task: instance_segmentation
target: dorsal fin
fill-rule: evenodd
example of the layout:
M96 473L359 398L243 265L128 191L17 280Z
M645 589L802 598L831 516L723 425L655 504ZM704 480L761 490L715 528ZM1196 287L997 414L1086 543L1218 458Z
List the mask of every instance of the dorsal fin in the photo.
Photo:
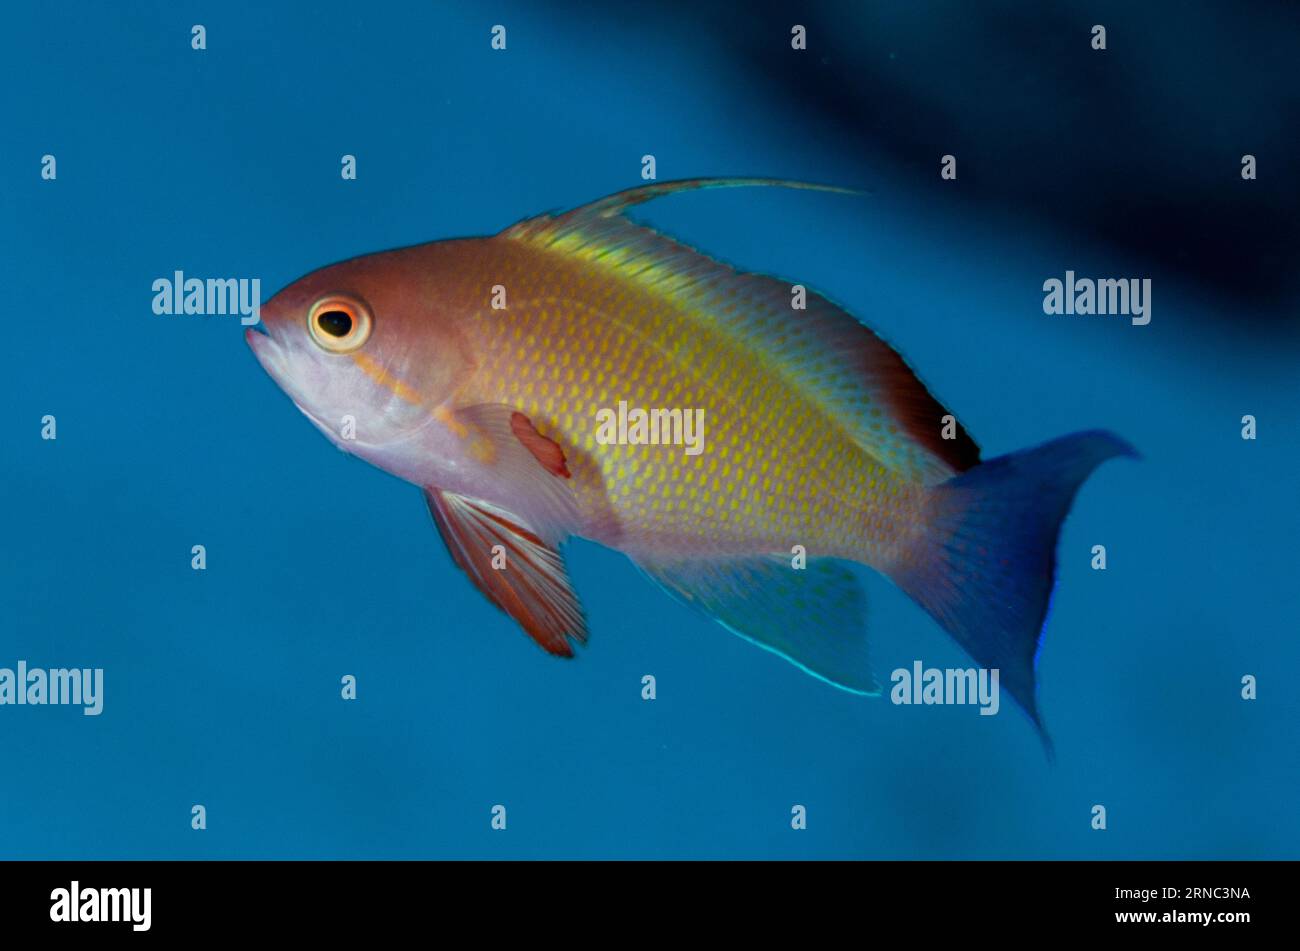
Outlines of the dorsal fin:
M739 272L674 240L630 221L622 213L627 207L679 191L703 188L762 185L842 192L846 189L767 179L696 179L652 184L620 192L561 215L533 217L505 230L500 236L579 259L668 298L701 323L701 330L715 329L727 346L745 351L788 380L791 390L808 394L834 417L847 434L881 464L927 484L936 484L979 463L979 448L954 418L952 439L943 439L944 417L952 415L933 397L898 353L845 310L813 291L807 291L805 310L791 308L791 284L763 275Z
M572 210L560 217L609 217L619 214L630 206L647 202L656 198L685 191L737 187L777 187L845 194L860 194L858 190L837 186L778 179L750 177L732 177L728 178L697 178L652 183L623 190L596 200ZM551 218L550 215L525 220L515 227Z

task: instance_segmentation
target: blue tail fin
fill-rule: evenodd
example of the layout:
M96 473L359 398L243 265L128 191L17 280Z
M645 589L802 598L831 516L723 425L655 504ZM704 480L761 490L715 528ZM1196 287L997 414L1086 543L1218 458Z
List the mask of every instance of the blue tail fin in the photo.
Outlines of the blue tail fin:
M1056 546L1062 522L1080 485L1100 463L1118 455L1137 456L1128 443L1105 431L1089 431L1069 435L1030 449L989 460L935 487L929 528L907 562L891 573L897 584L930 613L981 667L1000 669L1000 683L1026 712L1047 741L1036 703L1035 662L1055 580Z

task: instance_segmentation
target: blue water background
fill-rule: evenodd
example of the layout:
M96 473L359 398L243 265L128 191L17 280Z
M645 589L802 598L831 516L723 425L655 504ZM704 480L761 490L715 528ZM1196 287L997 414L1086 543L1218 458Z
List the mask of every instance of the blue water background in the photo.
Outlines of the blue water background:
M870 178L790 106L767 99L701 35L645 11L626 20L537 5L161 3L20 5L7 13L0 229L9 343L0 426L3 491L0 663L105 668L105 711L96 719L69 708L0 707L0 858L462 857L1295 858L1300 851L1296 546L1300 376L1294 346L1250 331L1253 318L1181 274L1012 211L974 205L935 173L929 187L892 187L888 162ZM338 452L299 415L248 353L237 319L154 316L151 285L158 276L261 277L265 296L314 267L365 252L438 238L491 233L529 214L572 206L637 183L643 154L656 155L659 178L758 174L870 187L867 197L745 189L680 195L637 210L634 216L738 266L800 281L834 297L894 344L992 456L1083 428L1112 428L1145 456L1106 464L1083 488L1060 540L1060 581L1040 663L1042 713L1057 746L1053 763L1009 699L993 718L966 707L902 707L837 691L691 613L648 583L623 556L579 540L568 553L593 636L574 662L541 653L454 568L414 488ZM904 665L965 666L969 661L929 618L888 582L865 569L877 676ZM1041 283L1065 273L1154 278L1152 324L1043 315ZM901 69L922 70L905 31L895 39ZM991 141L976 161L1027 160ZM340 180L340 156L357 155L359 180ZM42 154L57 155L58 181L39 179ZM507 52L488 48L494 23L508 26ZM207 26L207 51L190 50L191 24ZM340 700L342 675L358 677L359 700ZM1108 570L1089 569L1092 545L1108 548ZM508 807L508 830L489 828L492 805ZM1240 439L1242 415L1258 417L1259 439ZM58 440L39 439L44 414L57 415ZM193 544L207 546L208 570L190 570ZM1240 699L1245 674L1259 678L1259 699ZM807 806L808 829L791 830L792 805ZM193 804L207 807L208 829L189 828ZM644 674L657 677L658 700L640 699ZM1107 807L1108 829L1090 828L1093 804Z

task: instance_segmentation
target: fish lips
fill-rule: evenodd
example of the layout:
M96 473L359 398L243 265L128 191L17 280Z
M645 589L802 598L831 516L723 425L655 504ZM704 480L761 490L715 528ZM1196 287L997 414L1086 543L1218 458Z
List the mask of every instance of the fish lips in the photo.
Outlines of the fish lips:
M246 328L244 334L246 342L261 366L277 385L299 404L299 400L286 364L285 351L282 345L267 333L259 330L255 326Z
M283 385L284 374L283 353L282 346L266 332L259 330L257 326L246 327L244 335L246 342L265 371L278 383Z
M302 398L287 372L284 361L284 350L279 342L267 333L259 331L253 326L245 329L245 340L263 368L273 380L290 398L296 408L324 433L334 440L334 433L319 417L305 406Z

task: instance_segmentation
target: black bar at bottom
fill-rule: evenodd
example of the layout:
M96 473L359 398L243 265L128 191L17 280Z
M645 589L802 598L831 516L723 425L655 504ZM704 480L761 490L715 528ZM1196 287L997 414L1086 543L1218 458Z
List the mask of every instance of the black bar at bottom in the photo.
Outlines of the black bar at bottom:
M920 936L1160 936L1176 941L1199 934L1230 940L1280 931L1290 923L1297 864L1288 862L841 862L828 863L634 862L53 862L0 862L0 915L6 937L34 932L94 939L103 935L217 938L285 934L326 938L367 937L424 928L478 928L498 938L503 929L562 931L567 941L586 931L609 942L623 931L678 935L724 927L735 937L783 924L815 923L817 932L865 936L899 928Z

